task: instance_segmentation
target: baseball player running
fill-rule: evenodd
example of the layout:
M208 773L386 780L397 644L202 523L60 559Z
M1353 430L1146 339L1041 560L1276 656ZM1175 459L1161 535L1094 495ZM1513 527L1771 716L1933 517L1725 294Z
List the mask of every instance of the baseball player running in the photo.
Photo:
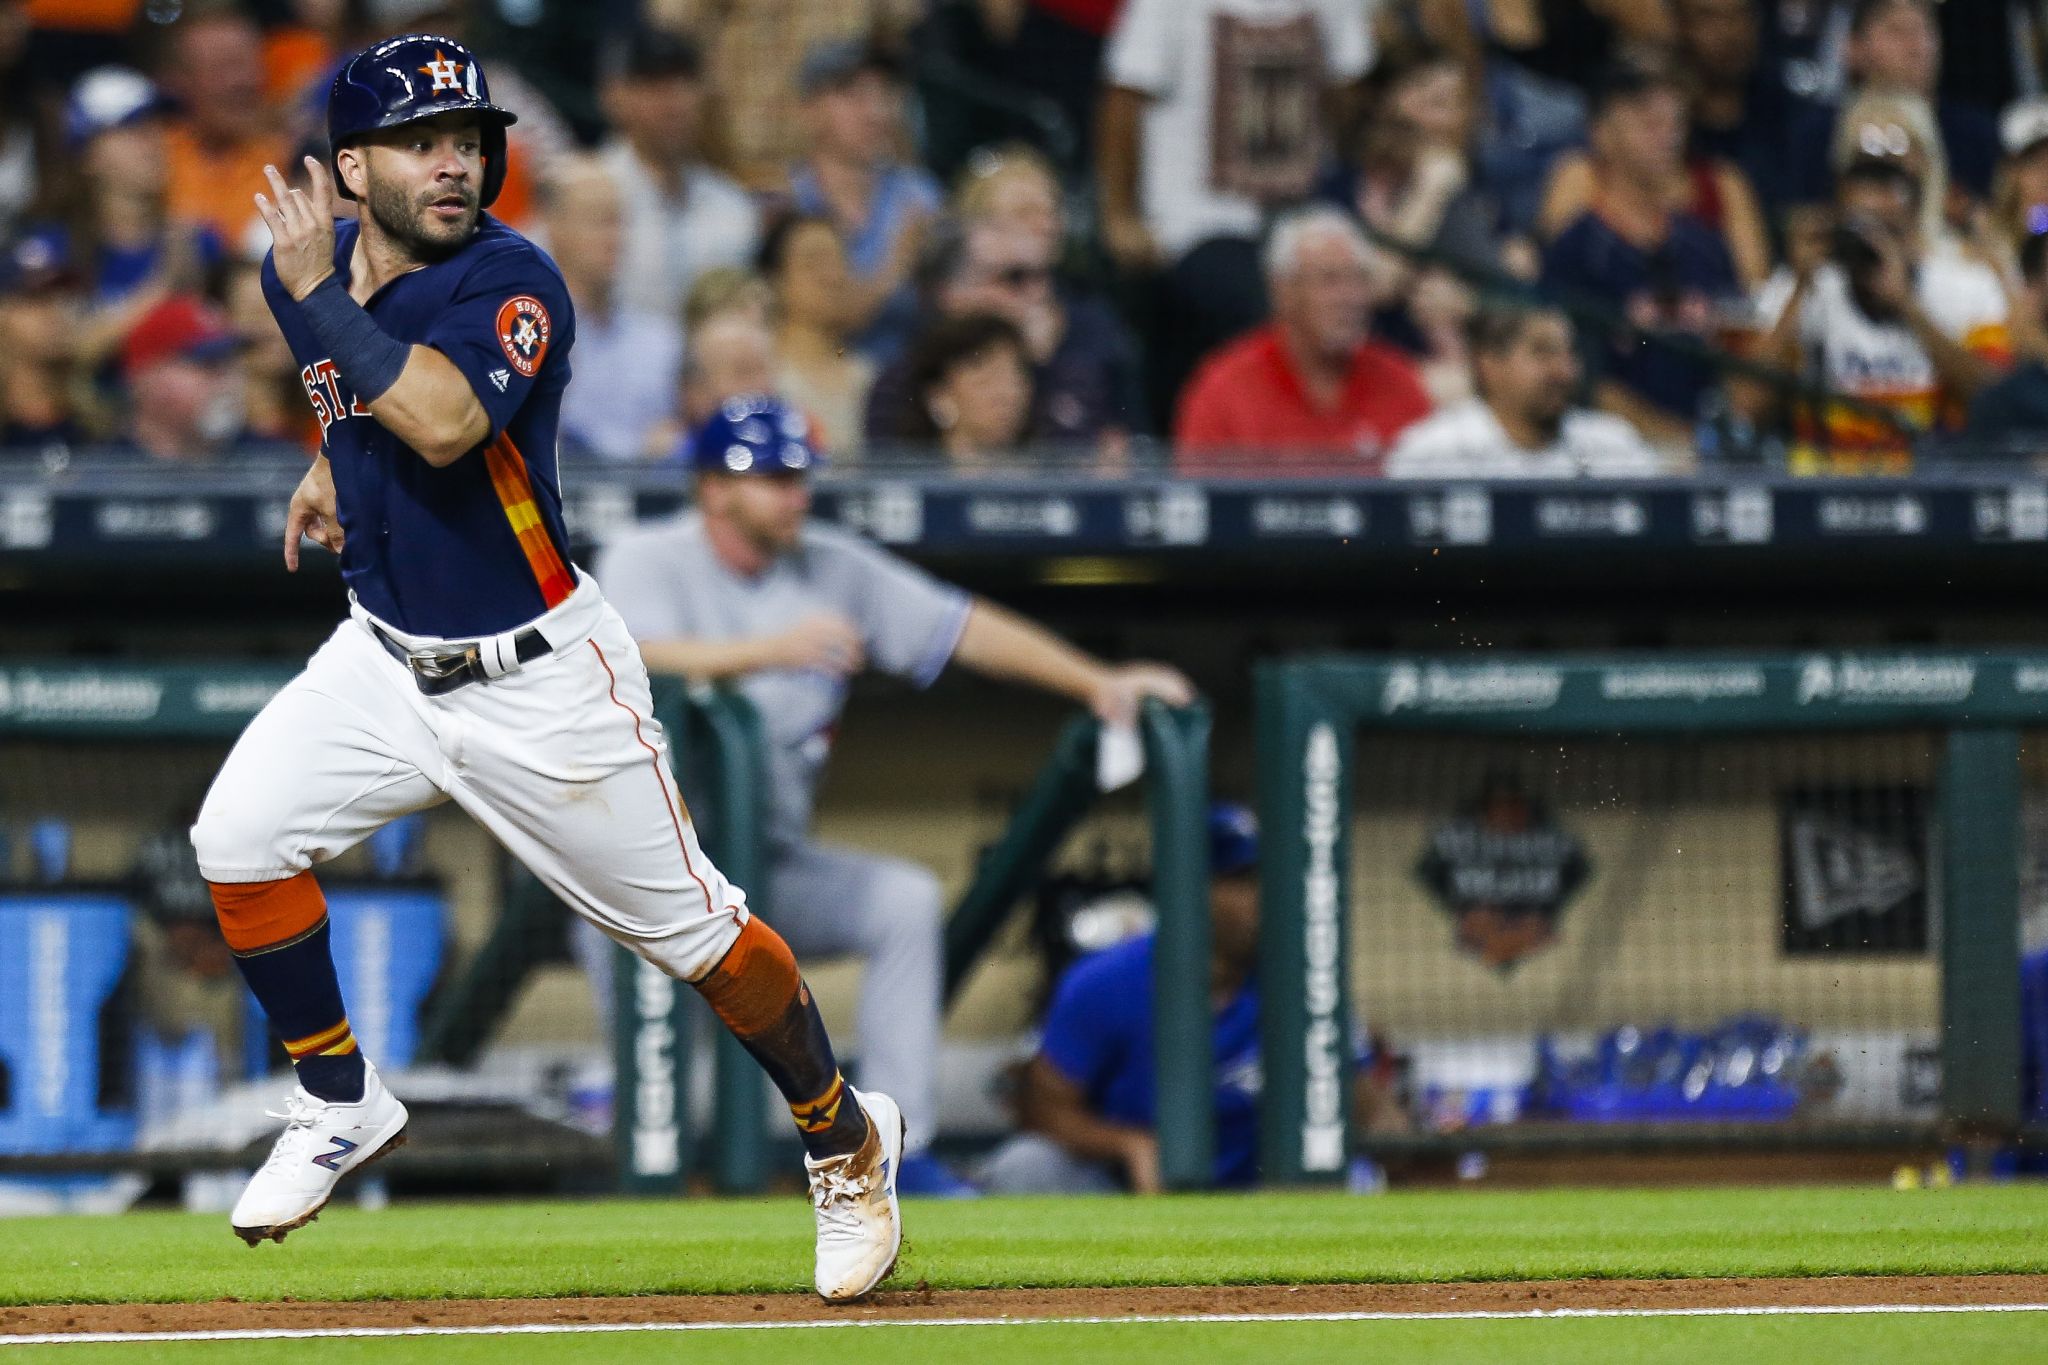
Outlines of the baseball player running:
M816 1217L816 1289L830 1301L862 1297L892 1270L901 1239L895 1180L904 1126L889 1096L850 1090L790 950L705 857L673 783L638 649L594 582L569 563L554 448L575 325L563 279L543 252L485 213L504 182L508 112L494 105L475 55L449 38L408 34L358 53L337 74L329 98L330 165L306 158L307 187L291 188L273 167L256 203L273 236L263 285L323 429L324 449L291 501L285 535L286 566L295 570L301 533L339 554L351 612L298 676L251 722L215 780L191 835L229 947L297 1069L283 1133L231 1214L232 1229L253 1246L311 1222L342 1178L402 1143L408 1114L357 1048L337 983L323 898L311 870L395 817L451 800L483 824L585 919L699 992L772 1076L801 1130ZM335 193L362 202L356 223L334 223Z

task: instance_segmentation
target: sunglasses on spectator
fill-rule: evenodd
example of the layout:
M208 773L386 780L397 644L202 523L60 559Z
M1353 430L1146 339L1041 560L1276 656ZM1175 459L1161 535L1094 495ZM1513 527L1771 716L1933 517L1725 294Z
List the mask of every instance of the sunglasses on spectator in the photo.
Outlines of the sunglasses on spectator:
M1053 271L1047 266L1014 265L991 271L994 280L1005 288L1016 289L1044 283L1052 277Z

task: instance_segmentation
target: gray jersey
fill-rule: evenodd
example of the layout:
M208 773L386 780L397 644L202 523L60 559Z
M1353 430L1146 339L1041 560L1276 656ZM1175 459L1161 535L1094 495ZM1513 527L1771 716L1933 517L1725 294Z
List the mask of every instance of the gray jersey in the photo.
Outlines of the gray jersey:
M971 600L968 595L850 533L826 525L807 525L798 548L753 580L733 573L713 553L700 516L695 511L635 529L606 547L597 560L596 578L635 639L644 642L680 639L719 641L775 634L822 610L841 614L858 629L869 665L924 688L940 674L959 639ZM846 695L846 683L821 671L771 670L751 675L739 684L761 713L769 754L768 837L772 847L789 848L808 834L816 787Z

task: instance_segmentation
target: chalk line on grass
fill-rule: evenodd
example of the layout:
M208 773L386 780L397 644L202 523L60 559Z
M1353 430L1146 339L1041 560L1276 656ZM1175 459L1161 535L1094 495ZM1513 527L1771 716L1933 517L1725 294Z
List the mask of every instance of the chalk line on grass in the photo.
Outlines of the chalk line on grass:
M832 1318L801 1321L751 1322L548 1323L491 1325L63 1333L0 1335L0 1347L42 1345L200 1342L361 1338L563 1335L633 1332L754 1331L902 1327L931 1328L1251 1323L1328 1323L1398 1321L1539 1320L1618 1318L1677 1318L2008 1313L2048 1313L2048 1303L2015 1304L1763 1305L1677 1308L1588 1308L1445 1311L1346 1311L1303 1313L1245 1313L1039 1317L974 1317L899 1319Z

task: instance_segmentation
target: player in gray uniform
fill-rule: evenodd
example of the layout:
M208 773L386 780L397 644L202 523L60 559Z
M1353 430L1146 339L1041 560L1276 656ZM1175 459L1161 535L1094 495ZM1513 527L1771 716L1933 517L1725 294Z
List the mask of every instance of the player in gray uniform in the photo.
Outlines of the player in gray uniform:
M698 432L692 444L697 508L629 533L605 548L595 576L637 640L650 672L736 683L761 712L769 753L767 914L796 951L808 955L855 955L865 961L857 1015L863 1085L899 1098L909 1130L898 1186L904 1194L969 1192L926 1152L935 1124L935 1077L942 999L942 904L939 883L928 869L905 860L817 844L809 839L815 792L852 676L868 666L925 688L953 661L985 675L1029 684L1082 703L1110 723L1128 722L1148 695L1178 706L1192 700L1193 688L1179 672L1157 664L1107 665L1014 613L958 589L849 532L809 522L809 477L817 461L803 417L771 397L731 401Z

